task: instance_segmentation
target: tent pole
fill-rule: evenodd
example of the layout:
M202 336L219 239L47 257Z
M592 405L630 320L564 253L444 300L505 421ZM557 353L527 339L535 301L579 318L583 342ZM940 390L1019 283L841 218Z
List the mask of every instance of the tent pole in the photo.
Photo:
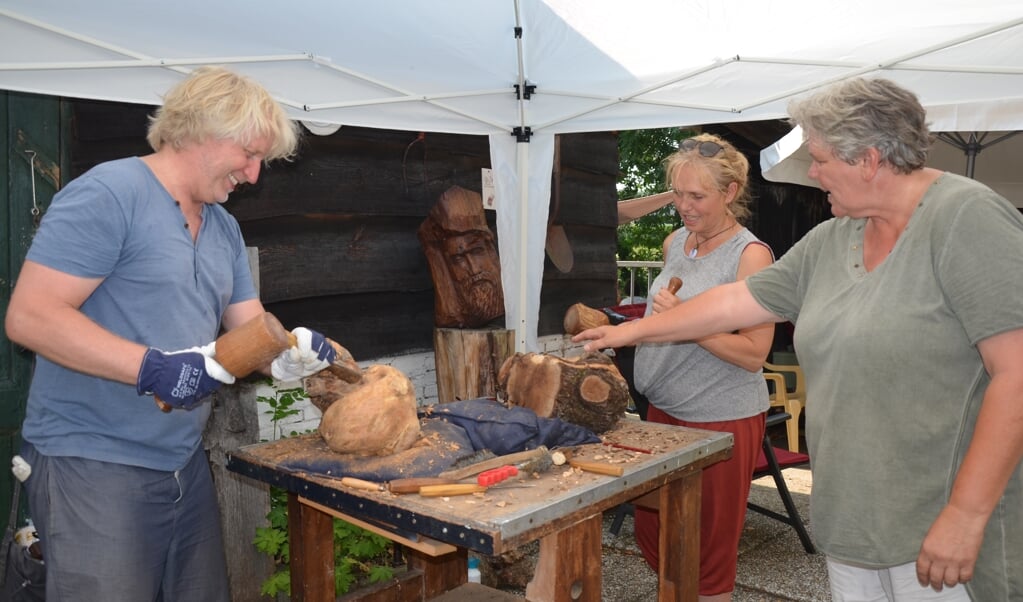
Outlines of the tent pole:
M519 190L520 194L519 205L519 280L516 293L518 309L515 344L515 352L527 353L526 328L526 317L528 282L528 273L526 257L528 246L529 200L529 141L520 139L516 145Z
M975 168L976 157L980 149L980 143L978 142L976 132L971 132L968 143L966 145L967 164L965 173L967 177L973 179Z

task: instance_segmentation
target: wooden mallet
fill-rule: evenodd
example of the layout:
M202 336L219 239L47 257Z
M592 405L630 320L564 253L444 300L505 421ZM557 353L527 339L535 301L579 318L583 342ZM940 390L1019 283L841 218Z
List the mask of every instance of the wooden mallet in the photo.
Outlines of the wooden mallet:
M296 336L285 329L278 319L269 312L264 312L240 326L229 331L217 338L215 360L228 372L237 378L242 378L269 364L284 351L296 345ZM361 381L361 371L349 352L335 342L327 339L336 350L336 359L328 368L346 382L353 383ZM169 412L174 408L154 395L156 403L162 411Z

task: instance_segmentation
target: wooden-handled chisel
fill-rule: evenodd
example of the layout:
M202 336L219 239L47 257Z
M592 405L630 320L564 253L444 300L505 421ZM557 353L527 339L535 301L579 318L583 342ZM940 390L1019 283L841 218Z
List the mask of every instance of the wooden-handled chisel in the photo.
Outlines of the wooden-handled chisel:
M488 487L472 483L453 483L451 484L425 485L420 488L418 494L424 497L442 497L464 495L483 492L487 491Z
M374 482L352 477L341 477L341 484L344 486L367 491L386 491L387 487L381 483Z
M568 460L570 466L587 472L591 472L599 474L618 477L623 476L624 472L624 468L620 465L616 465L603 462L574 460Z

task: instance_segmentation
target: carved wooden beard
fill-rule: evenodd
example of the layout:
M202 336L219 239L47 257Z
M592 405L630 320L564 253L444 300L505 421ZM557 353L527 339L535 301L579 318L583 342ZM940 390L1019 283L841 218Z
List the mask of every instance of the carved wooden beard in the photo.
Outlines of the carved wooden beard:
M472 310L473 314L480 316L498 316L504 313L503 302L503 297L500 293L500 283L495 282L491 273L478 274L472 283L468 284L467 289L462 289L461 295L464 307Z

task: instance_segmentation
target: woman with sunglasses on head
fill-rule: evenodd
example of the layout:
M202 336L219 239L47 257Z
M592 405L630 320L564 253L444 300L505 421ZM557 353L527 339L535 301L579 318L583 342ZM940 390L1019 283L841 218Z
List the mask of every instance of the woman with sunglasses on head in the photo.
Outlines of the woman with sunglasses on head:
M773 322L684 342L641 344L635 352L635 386L649 401L646 420L734 434L733 457L703 470L700 554L700 600L730 600L736 576L737 552L753 470L761 447L765 426L765 413L769 406L768 393L761 369L773 341ZM740 223L748 216L748 160L729 143L709 134L683 140L678 151L665 160L667 180L683 227L669 234L663 244L665 267L649 289L657 292L647 305L646 315L663 312L716 285L741 280L773 263L773 252ZM636 539L649 565L657 571L659 523L656 510L635 508ZM683 284L676 294L665 288L673 276L682 279Z
M815 543L826 554L833 601L1023 601L1023 372L1019 366L1023 351L1023 216L1012 204L980 182L925 167L931 141L924 108L913 93L888 80L859 78L840 82L790 105L789 114L804 130L812 162L808 173L827 193L835 218L818 225L773 265L739 283L723 285L669 311L613 328L592 329L576 336L589 350L649 341L689 340L766 321L793 321L794 341L808 383L807 444L813 467L811 518Z

